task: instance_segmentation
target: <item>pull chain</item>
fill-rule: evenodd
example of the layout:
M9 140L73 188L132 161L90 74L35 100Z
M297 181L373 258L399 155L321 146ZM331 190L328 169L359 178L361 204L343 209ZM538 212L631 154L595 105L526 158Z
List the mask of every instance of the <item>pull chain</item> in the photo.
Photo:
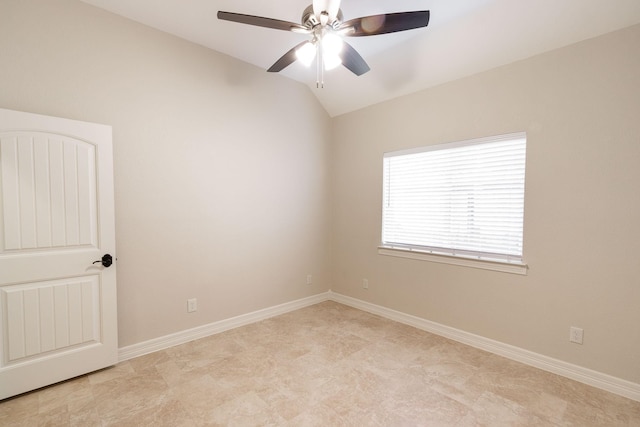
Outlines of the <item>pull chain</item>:
M321 38L319 43L318 41L317 56L316 64L317 66L317 71L316 88L324 88L324 61L321 42Z

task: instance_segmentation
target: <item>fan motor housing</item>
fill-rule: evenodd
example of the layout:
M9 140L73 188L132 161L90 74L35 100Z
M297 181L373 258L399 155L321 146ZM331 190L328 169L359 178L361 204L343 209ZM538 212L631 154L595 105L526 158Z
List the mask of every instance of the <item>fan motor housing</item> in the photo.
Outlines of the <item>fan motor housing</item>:
M309 5L309 6L305 8L302 14L301 21L302 25L306 26L307 28L312 29L318 25L321 25L313 10L313 5ZM340 25L343 20L343 15L341 9L339 9L335 20L327 23L327 25L335 29Z

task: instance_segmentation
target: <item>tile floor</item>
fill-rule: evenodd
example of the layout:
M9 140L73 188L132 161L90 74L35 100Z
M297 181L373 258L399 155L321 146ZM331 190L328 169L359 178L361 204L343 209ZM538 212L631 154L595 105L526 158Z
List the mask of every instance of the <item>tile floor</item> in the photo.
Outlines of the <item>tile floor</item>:
M262 426L640 426L640 402L636 402L391 321L333 302L327 302L121 363L114 367L0 402L0 426L213 426L217 425Z

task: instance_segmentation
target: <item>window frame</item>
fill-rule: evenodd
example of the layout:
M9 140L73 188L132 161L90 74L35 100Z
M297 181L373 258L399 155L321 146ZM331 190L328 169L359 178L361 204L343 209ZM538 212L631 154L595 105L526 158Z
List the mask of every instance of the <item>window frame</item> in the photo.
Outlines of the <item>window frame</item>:
M524 275L528 273L528 266L524 261L524 211L523 213L521 233L522 254L518 256L500 255L496 256L488 252L477 252L447 248L423 247L418 245L397 243L383 243L383 236L385 224L384 203L386 197L382 193L381 213L380 244L378 248L378 254L382 255L450 264ZM386 159L391 157L458 148L468 146L520 139L525 139L525 161L524 172L526 176L526 149L527 137L526 132L513 133L453 142L393 151L384 153L383 158L383 181L385 177L384 172ZM381 188L384 193L386 183L382 182ZM523 188L523 210L524 208L524 194L527 190Z

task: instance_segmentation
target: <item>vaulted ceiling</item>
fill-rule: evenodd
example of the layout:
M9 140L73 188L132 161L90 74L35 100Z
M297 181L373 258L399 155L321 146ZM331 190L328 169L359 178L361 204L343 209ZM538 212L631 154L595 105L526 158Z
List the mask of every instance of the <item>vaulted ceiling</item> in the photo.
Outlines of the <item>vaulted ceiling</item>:
M324 78L324 88L316 89L316 71L314 67L306 68L297 61L279 73L307 85L332 117L389 99L506 64L622 28L640 23L640 0L396 0L392 1L342 0L341 7L345 20L369 15L416 10L431 10L429 27L404 32L366 37L352 37L347 40L369 64L371 71L359 77L342 67L326 72ZM218 20L216 16L219 10L261 16L299 23L304 10L312 0L281 0L275 1L239 0L81 0L93 5L231 56L266 70L289 49L310 36Z

